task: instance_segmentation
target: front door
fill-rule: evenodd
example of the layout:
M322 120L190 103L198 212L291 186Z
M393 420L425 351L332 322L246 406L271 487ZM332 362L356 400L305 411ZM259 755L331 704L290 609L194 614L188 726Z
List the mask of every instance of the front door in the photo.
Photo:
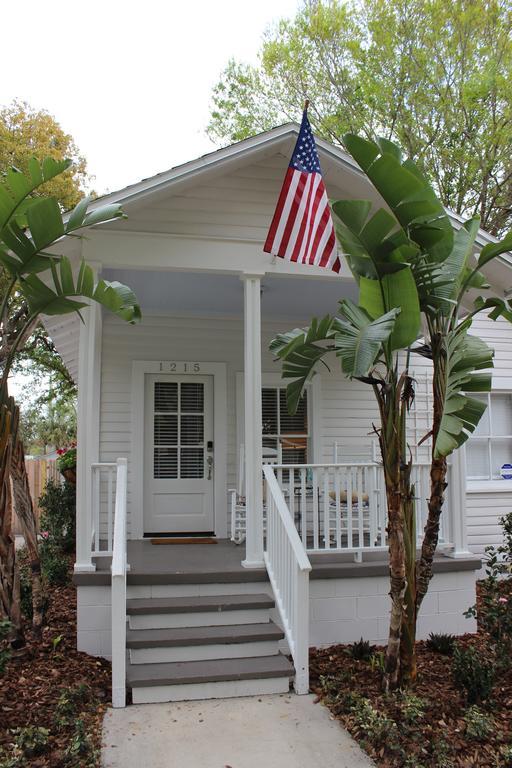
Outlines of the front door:
M159 375L145 376L144 495L144 535L153 534L199 532L214 532L213 502L214 498L213 433L213 376Z

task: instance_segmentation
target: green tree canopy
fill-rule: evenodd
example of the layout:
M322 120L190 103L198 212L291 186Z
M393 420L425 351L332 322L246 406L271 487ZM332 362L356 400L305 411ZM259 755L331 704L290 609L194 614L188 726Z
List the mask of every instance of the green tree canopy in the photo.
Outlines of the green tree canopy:
M512 224L512 0L324 0L305 0L294 19L282 20L265 34L256 67L230 60L213 92L213 106L208 132L213 139L227 144L290 120L297 120L306 97L311 101L309 115L314 130L321 137L341 145L343 134L348 131L368 136L382 135L399 143L431 181L445 207L465 216L479 215L483 227L497 235Z
M8 169L13 166L26 173L28 169L29 161L34 157L42 162L47 156L59 161L66 158L72 160L72 166L64 173L52 179L37 190L36 194L53 196L65 210L74 207L83 196L89 179L86 168L86 161L81 155L72 137L64 131L54 117L45 110L36 110L24 102L16 100L0 110L0 174L5 174Z

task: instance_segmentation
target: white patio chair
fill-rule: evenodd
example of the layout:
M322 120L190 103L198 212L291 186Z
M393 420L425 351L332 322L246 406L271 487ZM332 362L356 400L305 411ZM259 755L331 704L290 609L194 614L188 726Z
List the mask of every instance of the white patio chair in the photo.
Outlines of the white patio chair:
M246 507L245 484L245 451L243 443L239 449L239 463L237 481L237 489L229 489L231 516L231 541L237 544L244 543L246 536ZM279 464L282 460L282 456L281 445L276 449L267 447L263 447L262 460L264 464ZM265 495L263 493L263 517L264 533L266 522Z

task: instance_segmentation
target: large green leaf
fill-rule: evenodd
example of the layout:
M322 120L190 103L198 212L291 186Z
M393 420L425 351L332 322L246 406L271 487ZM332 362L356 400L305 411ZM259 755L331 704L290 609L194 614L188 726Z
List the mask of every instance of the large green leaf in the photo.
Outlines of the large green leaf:
M487 392L491 390L492 380L491 373L487 370L493 367L493 352L484 341L477 337L468 334L472 319L467 319L456 329L447 335L446 342L445 402L439 430L434 449L435 457L447 456L464 443L475 429L487 407L482 401L468 396L465 392Z
M334 343L327 347L326 342L333 341L336 333L336 318L329 315L320 320L320 322L314 317L309 328L297 328L285 333L277 335L270 343L270 350L283 361L282 374L285 379L294 379L287 387L287 400L289 413L295 413L306 383L311 379L318 361L334 348Z
M95 283L93 269L83 262L75 280L71 265L67 257L62 257L58 261L51 259L51 268L52 284L48 285L34 273L20 280L20 289L26 298L31 314L61 315L78 311L89 303L87 299L98 303L126 321L133 323L140 321L141 313L135 295L128 287L116 281L112 282L101 280Z
M5 225L19 212L25 201L37 188L69 168L71 164L70 160L57 161L49 157L41 163L34 158L30 160L27 175L14 168L8 170L5 177L0 184L0 238Z
M349 377L354 378L366 377L374 364L384 344L392 334L400 312L400 308L395 308L379 317L374 319L363 309L349 300L340 301L340 316L335 326L336 332L335 338L336 354L341 360L342 371Z
M395 350L405 348L414 342L419 334L421 318L419 300L413 275L410 267L405 267L395 274L385 275L378 280L372 280L361 276L359 301L361 306L371 318L376 319L395 309L399 309L400 313L397 317L390 339L391 349Z
M44 251L63 236L71 234L83 227L106 222L125 216L119 204L102 206L89 213L88 208L92 198L84 198L67 218L62 212L54 198L41 198L33 201L26 214L29 231L25 231L19 226L15 217L8 221L1 232L0 243L0 262L12 276L18 279L50 269L50 260Z
M365 377L370 371L393 330L395 322L400 310L396 308L377 319L372 319L365 310L348 300L342 300L340 304L340 318L327 316L320 321L314 320L308 329L297 329L277 336L271 343L270 348L283 362L282 374L284 379L294 379L287 387L287 402L290 413L295 413L306 384L311 378L319 361L334 349L341 362L342 369L348 377Z
M372 142L352 134L346 134L343 139L346 148L363 170L386 202L395 216L411 239L424 250L430 252L432 258L437 261L444 261L451 252L453 244L453 230L448 216L432 188L416 166L409 160L402 162L399 148L388 141Z

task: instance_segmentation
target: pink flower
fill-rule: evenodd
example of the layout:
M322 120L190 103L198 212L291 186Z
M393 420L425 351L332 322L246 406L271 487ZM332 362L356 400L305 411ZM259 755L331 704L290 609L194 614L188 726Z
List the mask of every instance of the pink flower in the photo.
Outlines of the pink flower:
M41 531L40 534L43 539L48 539L49 537L49 532L47 531Z
M498 602L503 603L507 603L508 601L506 597L500 597L498 600Z

